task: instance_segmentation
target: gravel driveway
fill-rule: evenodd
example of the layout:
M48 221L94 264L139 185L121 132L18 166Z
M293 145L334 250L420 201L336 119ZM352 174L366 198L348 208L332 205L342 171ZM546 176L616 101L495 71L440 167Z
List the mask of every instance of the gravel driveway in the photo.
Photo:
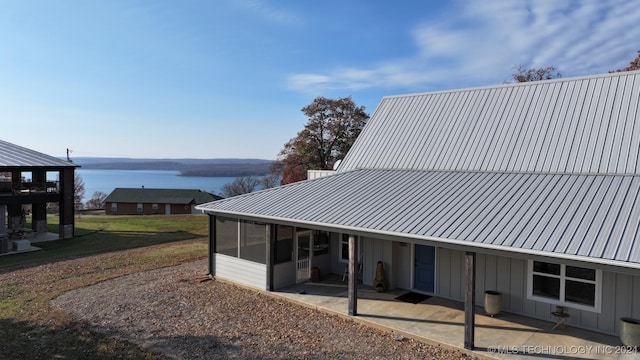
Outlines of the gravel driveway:
M425 344L410 339L394 340L391 334L359 324L353 321L287 302L260 292L217 281L198 281L206 272L207 266L204 260L177 266L125 276L69 292L53 300L51 306L71 313L76 318L87 321L101 332L139 344L177 359L210 359L231 358L272 359L449 359L470 358L466 354Z

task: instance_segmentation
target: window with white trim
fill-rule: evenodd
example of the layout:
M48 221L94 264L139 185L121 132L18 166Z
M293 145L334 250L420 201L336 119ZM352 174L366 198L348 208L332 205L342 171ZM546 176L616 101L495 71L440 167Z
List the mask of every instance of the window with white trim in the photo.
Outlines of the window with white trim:
M142 203L138 203L137 206L137 211L138 213L142 213L143 211L143 205Z
M338 258L340 262L348 263L349 257L349 235L347 234L341 234L340 240L339 253L339 258Z
M529 260L528 265L528 299L585 310L600 312L601 306L602 271L595 269L563 264L551 263Z
M341 234L339 243L338 260L343 263L348 263L349 259L349 234ZM358 257L358 261L360 261L362 257L362 244L361 237L357 237L357 241Z

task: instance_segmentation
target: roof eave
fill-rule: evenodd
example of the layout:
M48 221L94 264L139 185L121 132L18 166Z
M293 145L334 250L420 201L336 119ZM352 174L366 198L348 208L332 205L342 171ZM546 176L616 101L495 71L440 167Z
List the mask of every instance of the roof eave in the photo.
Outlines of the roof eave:
M514 254L526 257L550 258L567 261L583 263L589 263L601 265L605 267L611 267L625 271L630 271L640 275L640 264L615 260L549 252L537 250L517 248L490 244L476 243L463 240L452 239L437 237L385 231L309 221L304 220L254 214L221 210L204 207L199 205L194 208L210 215L216 214L233 216L249 220L266 221L290 225L301 225L312 228L330 230L340 230L360 235L371 235L390 240L403 241L411 243L418 241L424 241L447 245L451 247L472 251L480 249L485 252L494 252Z

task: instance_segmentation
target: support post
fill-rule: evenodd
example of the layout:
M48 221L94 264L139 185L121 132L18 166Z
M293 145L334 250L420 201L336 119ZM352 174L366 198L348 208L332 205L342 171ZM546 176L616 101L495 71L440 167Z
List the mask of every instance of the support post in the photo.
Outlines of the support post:
M21 202L16 204L10 204L7 206L8 220L8 226L10 229L23 227L24 225L22 221L22 206ZM20 170L15 170L11 172L12 178L12 185L13 191L19 194L23 187L22 174Z
M465 285L464 306L465 310L464 339L464 349L473 350L475 346L474 342L475 334L475 287L476 267L475 263L476 253L474 252L467 251L465 255Z
M34 232L38 234L47 232L46 202L37 202L32 204L32 228ZM36 170L32 172L33 182L37 189L42 192L46 192L46 170Z
M74 168L65 168L60 171L60 177L62 193L60 197L59 208L60 223L59 226L59 238L62 239L74 238L74 209L75 205L74 198Z
M266 287L267 291L274 291L274 275L275 251L275 227L277 227L273 224L266 224L265 236L266 242L266 262L267 280Z
M8 252L8 238L6 226L6 220L5 215L6 209L6 205L2 204L0 204L0 254Z
M216 216L208 213L209 223L209 246L208 250L209 260L209 275L215 276L215 264L216 238Z
M349 235L348 242L349 254L348 273L348 314L351 316L357 316L357 279L358 274L357 269L357 245L356 236L352 235Z

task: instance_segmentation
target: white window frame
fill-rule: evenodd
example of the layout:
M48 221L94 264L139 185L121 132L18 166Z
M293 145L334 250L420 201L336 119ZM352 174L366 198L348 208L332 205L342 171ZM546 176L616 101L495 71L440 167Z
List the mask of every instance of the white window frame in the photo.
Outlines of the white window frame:
M152 210L153 210L157 211L159 207L160 206L156 203L152 203Z
M136 209L137 213L143 213L144 211L144 204L142 203L137 203L137 207Z
M528 260L527 283L527 299L551 304L561 306L594 312L601 313L602 291L602 270L590 268L585 266L569 265L579 267L595 270L595 281L570 277L566 276L566 264L553 263L560 266L560 275L536 272L533 269L534 261L546 263L552 263L548 261ZM594 307L565 300L566 295L565 293L567 280L575 281L590 284L595 284ZM537 296L533 294L533 276L536 275L560 279L560 289L559 300L557 300L546 297Z
M338 258L339 263L343 263L348 264L348 253L345 260L343 257L343 243L347 245L347 249L348 247L348 234L344 233L340 233L339 235ZM358 262L359 262L363 259L361 259L362 255L362 237L358 236L357 241L358 258ZM343 240L344 235L347 235L347 239Z

